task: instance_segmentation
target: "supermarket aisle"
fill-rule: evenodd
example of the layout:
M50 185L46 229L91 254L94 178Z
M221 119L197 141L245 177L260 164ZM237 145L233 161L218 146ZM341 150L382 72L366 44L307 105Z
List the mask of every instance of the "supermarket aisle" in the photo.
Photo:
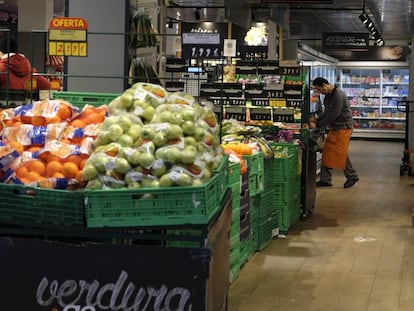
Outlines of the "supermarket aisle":
M230 286L228 311L273 311L277 310L292 311L323 311L338 310L397 311L414 310L414 229L411 223L411 210L414 206L414 177L398 175L404 148L404 143L352 140L351 145L350 156L360 176L360 180L353 188L343 189L344 178L342 172L336 171L334 175L334 188L317 188L316 208L312 217L295 225L285 239L277 239L261 253L256 253L242 269L239 276Z

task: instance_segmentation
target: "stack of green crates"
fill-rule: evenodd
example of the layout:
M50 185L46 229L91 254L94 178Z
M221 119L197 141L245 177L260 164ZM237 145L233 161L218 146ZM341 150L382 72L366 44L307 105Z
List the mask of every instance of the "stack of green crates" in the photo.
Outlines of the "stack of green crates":
M82 108L86 105L97 107L103 105L108 104L114 99L120 95L116 93L103 93L81 92L57 91L52 93L52 99L62 99L67 101L76 107Z
M273 190L273 197L272 201L278 213L278 217L279 229L281 233L286 233L290 227L299 221L301 214L301 178L300 174L301 170L300 166L299 147L297 144L291 143L273 143L272 146L275 152L275 158L270 162L269 179L264 181L270 182Z
M262 152L251 155L244 155L243 158L247 163L249 178L249 194L251 197L264 191L264 186L264 157Z
M230 237L230 282L232 282L238 277L240 270L240 264L239 260L240 254L240 163L229 163L228 176L228 187L232 189L232 200L233 204L232 213L232 219Z

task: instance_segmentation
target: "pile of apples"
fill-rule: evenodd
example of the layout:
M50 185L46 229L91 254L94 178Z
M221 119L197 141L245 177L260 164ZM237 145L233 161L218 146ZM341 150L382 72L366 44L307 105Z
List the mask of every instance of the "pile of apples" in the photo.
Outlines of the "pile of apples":
M100 133L93 144L93 151L83 169L83 179L87 182L86 189L107 189L128 188L186 186L194 186L201 185L210 179L214 170L220 165L224 153L219 141L217 120L211 109L200 106L192 96L184 93L168 93L162 86L153 84L140 82L135 84L121 95L113 100L108 106L109 116L105 119Z

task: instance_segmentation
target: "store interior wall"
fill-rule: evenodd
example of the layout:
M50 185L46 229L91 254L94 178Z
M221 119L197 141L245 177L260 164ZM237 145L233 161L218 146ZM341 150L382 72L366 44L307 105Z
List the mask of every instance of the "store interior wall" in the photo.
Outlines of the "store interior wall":
M85 18L88 23L88 57L67 57L66 66L66 72L68 76L66 80L65 90L81 92L89 92L120 93L126 89L128 56L127 37L128 4L126 0L70 0L68 4L68 16Z

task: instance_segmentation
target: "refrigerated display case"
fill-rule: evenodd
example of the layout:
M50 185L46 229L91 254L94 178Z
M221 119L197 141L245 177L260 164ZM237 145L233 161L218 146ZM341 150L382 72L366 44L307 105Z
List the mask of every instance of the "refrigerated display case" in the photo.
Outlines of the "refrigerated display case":
M338 83L342 89L347 95L352 108L354 120L354 128L353 137L357 137L366 138L403 139L405 134L405 112L398 108L398 102L408 98L409 82L409 72L408 68L391 68L381 67L378 69L366 68L338 69L338 76L339 80Z

